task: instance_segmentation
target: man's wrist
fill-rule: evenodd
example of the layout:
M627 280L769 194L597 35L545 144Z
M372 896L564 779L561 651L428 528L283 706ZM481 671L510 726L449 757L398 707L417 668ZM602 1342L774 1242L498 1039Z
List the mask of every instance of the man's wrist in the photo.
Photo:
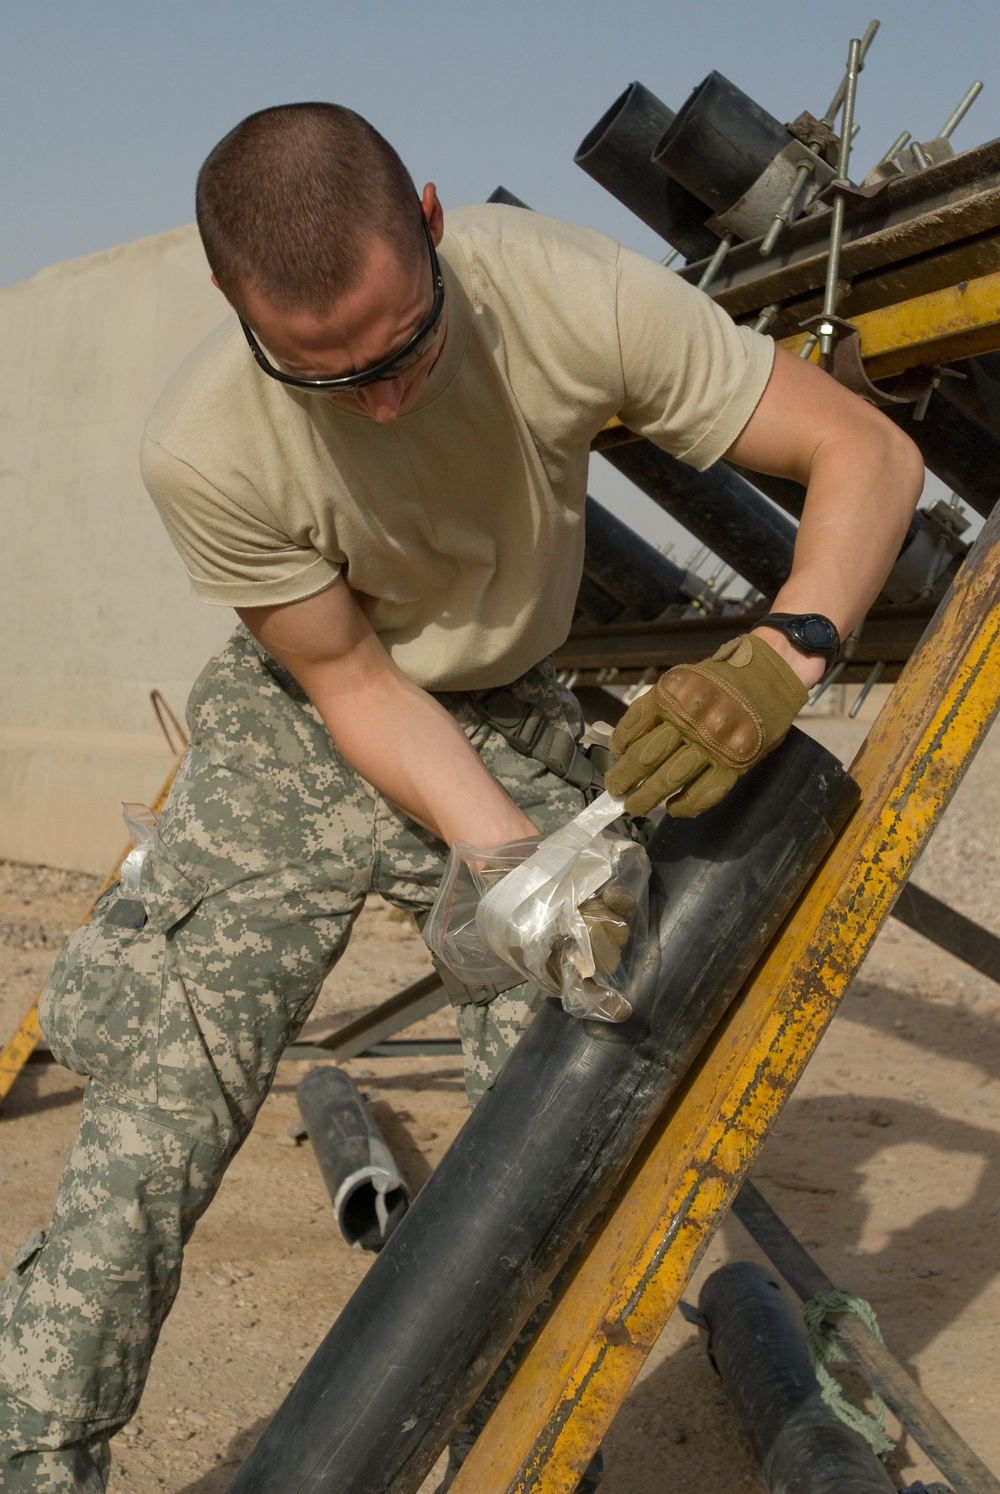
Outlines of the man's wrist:
M769 627L761 627L752 629L753 634L763 639L790 667L807 690L811 690L822 678L827 668L827 661L821 656L803 654L779 630Z

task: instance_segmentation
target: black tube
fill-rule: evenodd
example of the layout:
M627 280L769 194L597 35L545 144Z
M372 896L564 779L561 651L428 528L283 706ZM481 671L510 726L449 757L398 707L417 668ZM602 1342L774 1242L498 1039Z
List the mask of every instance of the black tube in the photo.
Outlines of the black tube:
M633 1017L618 1025L573 1019L555 1002L547 1002L413 1204L230 1486L233 1494L406 1494L415 1491L587 1225L607 1201L642 1139L755 964L858 800L857 787L830 753L794 729L782 745L738 783L721 805L692 821L667 821L650 848L654 866L649 948L632 985Z
M944 377L941 388L946 398L983 426L995 437L1000 437L1000 353L989 353L949 365L965 378Z
M775 118L718 72L714 70L691 94L668 127L652 153L655 165L710 207L714 214L724 213L750 188L777 154L791 143L793 137Z
M823 1401L808 1354L803 1330L774 1275L764 1267L750 1262L735 1262L711 1274L702 1288L698 1305L709 1329L709 1354L721 1378L760 1467L766 1488L774 1494L886 1494L896 1486L862 1437L839 1420Z
M890 407L884 411L917 445L929 470L984 518L988 516L1000 495L1000 439L939 392L933 390L922 421L913 420L914 406Z
M644 439L604 449L600 454L764 595L773 598L790 573L796 533L795 526L731 468L720 461L701 474Z
M603 587L584 572L579 585L574 614L574 624L579 623L598 626L621 620L628 621L626 611L618 600L610 595Z
M793 480L755 472L732 463L725 463L734 471L763 493L787 513L797 520L801 518L805 502L806 490L803 485Z
M586 502L586 538L584 573L641 620L655 620L669 605L685 605L689 601L682 589L686 573L597 501L588 496Z
M641 83L632 82L584 138L574 157L575 163L674 247L689 261L701 259L715 250L720 239L703 225L710 214L698 198L655 168L651 159L653 150L674 118L674 112Z
M331 1200L338 1227L348 1244L376 1252L381 1250L409 1207L410 1195L386 1142L349 1075L330 1064L306 1074L297 1086L298 1105L322 1176Z
M487 203L519 207L530 211L529 205L499 184L487 199Z

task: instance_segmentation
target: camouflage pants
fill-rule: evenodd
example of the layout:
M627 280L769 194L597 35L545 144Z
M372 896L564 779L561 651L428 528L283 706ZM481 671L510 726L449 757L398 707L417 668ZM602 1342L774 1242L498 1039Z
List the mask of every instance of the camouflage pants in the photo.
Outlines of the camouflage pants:
M293 679L240 628L197 681L187 711L193 741L161 818L158 842L143 867L142 894L148 920L139 931L116 923L116 893L105 894L90 922L70 937L56 963L39 1012L43 1030L60 1062L88 1077L77 1142L58 1191L51 1227L22 1248L0 1296L0 1485L4 1491L102 1491L108 1471L107 1437L133 1415L145 1381L152 1349L178 1289L183 1248L249 1130L271 1084L281 1052L305 1022L370 890L417 914L430 908L442 872L446 847L375 794L341 759L313 707ZM544 834L566 822L584 803L580 792L513 749L458 695L442 697L491 771ZM473 1103L496 1076L539 998L534 988L520 985L487 1004L460 1007L459 1023ZM577 704L542 665L512 687L555 723L580 733Z

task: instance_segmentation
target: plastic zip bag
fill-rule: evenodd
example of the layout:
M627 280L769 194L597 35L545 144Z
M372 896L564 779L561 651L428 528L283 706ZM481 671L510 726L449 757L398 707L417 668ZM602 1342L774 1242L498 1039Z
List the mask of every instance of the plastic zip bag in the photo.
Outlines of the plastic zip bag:
M559 998L565 1010L577 1016L614 1022L625 1020L633 1011L628 996L632 973L646 947L649 862L643 847L608 828L622 813L622 801L604 793L565 827L543 840L527 840L484 849L457 842L451 850L439 892L423 933L431 950L460 981L471 986L509 981L511 969Z
M118 886L119 897L129 900L141 900L141 876L144 863L155 842L158 824L158 818L154 811L145 805L133 803L123 803L122 808L123 819L128 831L132 848L122 861Z

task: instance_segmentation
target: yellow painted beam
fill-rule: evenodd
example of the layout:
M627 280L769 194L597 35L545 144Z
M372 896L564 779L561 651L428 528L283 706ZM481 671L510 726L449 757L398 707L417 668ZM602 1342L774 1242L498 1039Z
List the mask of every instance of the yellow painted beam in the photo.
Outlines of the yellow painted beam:
M867 374L873 379L888 378L917 365L936 365L1000 349L1000 271L848 319L860 332L861 352ZM805 340L805 333L781 341L779 345L797 354Z
M771 1125L788 1097L997 712L1000 701L1000 512L998 505L879 717L852 769L862 789L861 805L748 986L708 1044L684 1088L661 1117L584 1251L573 1276L456 1479L452 1494L566 1494L573 1489L669 1317Z
M38 997L26 1013L12 1037L0 1052L0 1106L5 1100L18 1076L29 1060L42 1035L38 1025ZM121 864L130 849L126 847L107 876L82 923L89 921L98 898L112 885L119 875ZM154 812L159 813L165 803L174 779L180 759L172 768L153 805Z

